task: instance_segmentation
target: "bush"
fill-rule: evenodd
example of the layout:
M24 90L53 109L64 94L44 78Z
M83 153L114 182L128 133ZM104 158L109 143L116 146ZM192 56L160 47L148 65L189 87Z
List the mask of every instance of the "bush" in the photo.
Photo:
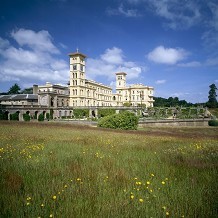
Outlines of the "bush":
M73 112L73 114L75 118L79 118L88 117L89 114L89 110L87 109L74 109Z
M23 117L24 121L30 121L30 115L28 114L23 114Z
M10 120L14 120L19 121L19 113L15 113L10 115Z
M109 109L111 108L107 109L99 109L98 111L98 115L99 117L103 117L115 114L116 110L115 112L115 109Z
M218 126L218 120L209 120L208 123L209 126Z
M136 130L138 125L138 117L134 114L130 112L126 111L119 114L116 114L104 117L99 120L98 125L99 127L108 128L116 129L131 130Z
M44 116L42 112L38 117L38 121L44 121Z

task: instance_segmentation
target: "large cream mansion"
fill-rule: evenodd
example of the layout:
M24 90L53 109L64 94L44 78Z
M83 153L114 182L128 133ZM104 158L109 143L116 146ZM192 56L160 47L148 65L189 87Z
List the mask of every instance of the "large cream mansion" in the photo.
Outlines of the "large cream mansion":
M85 60L86 56L81 53L78 52L69 54L70 58L70 87L69 85L70 92L70 96L69 106L122 106L128 103L133 106L137 106L143 104L147 107L153 107L153 94L154 88L140 84L133 85L128 87L126 85L126 73L122 72L116 73L116 94L112 93L112 88L101 83L91 80L86 79L85 74Z
M97 106L101 107L120 106L130 105L133 106L146 105L146 107L153 107L153 96L154 88L140 84L130 85L132 86L126 86L126 78L127 74L124 72L120 72L116 73L116 93L113 93L111 87L95 81L86 79L86 65L85 63L86 55L83 54L77 51L77 52L69 54L70 60L70 82L68 86L52 84L48 82L44 85L40 86L36 85L33 86L33 95L8 96L0 96L0 104L8 104L21 105L26 105L31 104L57 108L60 107L78 107ZM38 103L36 100L38 96ZM12 98L16 98L16 100Z

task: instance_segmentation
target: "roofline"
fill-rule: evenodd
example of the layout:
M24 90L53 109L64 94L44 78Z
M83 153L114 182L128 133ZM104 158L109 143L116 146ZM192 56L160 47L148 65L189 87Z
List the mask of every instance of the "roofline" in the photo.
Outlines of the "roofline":
M78 56L79 55L85 58L87 57L87 56L79 52L75 52L67 54L71 57L72 56Z
M123 72L117 72L116 75L127 75L127 73Z

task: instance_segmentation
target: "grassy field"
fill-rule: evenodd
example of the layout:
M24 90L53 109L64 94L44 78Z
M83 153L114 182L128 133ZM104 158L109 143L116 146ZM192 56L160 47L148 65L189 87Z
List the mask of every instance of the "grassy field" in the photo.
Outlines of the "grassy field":
M150 128L138 131L125 131L103 130L97 128L49 123L0 122L0 217L58 217L62 218L79 217L163 217L207 217L218 217L218 132L218 128Z

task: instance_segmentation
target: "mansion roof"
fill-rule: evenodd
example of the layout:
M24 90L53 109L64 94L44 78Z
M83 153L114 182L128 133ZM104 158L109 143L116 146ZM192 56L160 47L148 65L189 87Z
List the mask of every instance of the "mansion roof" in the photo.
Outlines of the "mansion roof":
M18 100L38 100L38 95L34 94L15 94L11 95L0 95L0 101L4 101L11 100L9 101Z

